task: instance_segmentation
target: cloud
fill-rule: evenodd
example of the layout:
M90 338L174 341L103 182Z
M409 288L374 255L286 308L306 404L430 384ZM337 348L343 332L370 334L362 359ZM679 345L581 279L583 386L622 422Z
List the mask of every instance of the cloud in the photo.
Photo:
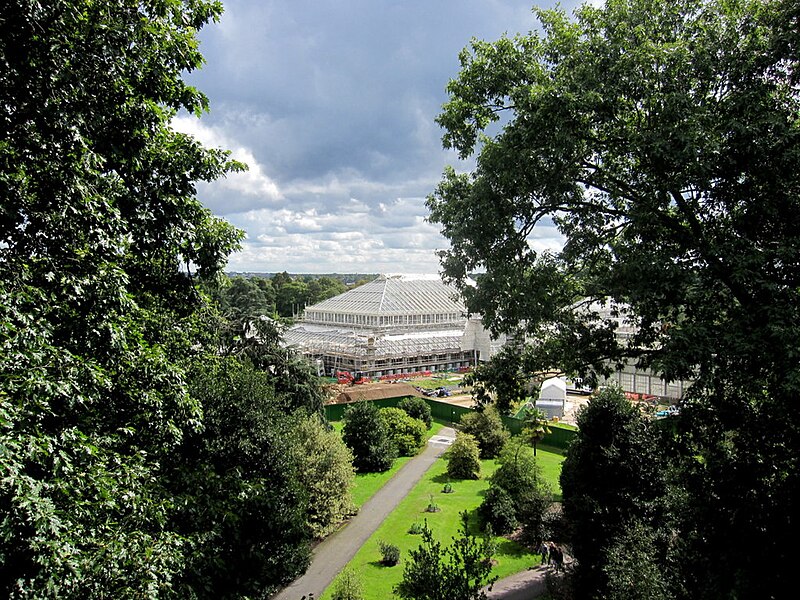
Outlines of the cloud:
M266 175L251 149L238 144L218 128L206 125L194 116L178 115L172 121L172 126L175 130L192 136L205 146L212 148L221 148L230 151L232 158L247 165L247 171L230 173L225 177L211 184L204 184L200 187L211 198L236 198L239 194L249 198L243 202L227 202L220 206L211 206L218 214L225 215L236 211L236 205L250 207L259 202L274 204L285 199L274 181ZM229 191L232 196L226 196Z
M447 97L446 84L459 73L458 53L474 37L493 41L505 33L526 32L535 27L530 0L420 0L287 2L275 0L227 0L221 22L200 32L201 48L208 64L186 78L209 96L212 110L199 120L185 115L175 119L175 125L209 146L227 148L251 170L198 188L202 201L248 234L242 251L231 258L231 269L257 271L325 272L356 268L362 272L437 272L439 263L434 251L449 244L427 220L424 198L434 190L447 163L468 171L475 162L459 162L454 152L443 150L435 119ZM545 231L531 238L536 247L558 243L558 236Z

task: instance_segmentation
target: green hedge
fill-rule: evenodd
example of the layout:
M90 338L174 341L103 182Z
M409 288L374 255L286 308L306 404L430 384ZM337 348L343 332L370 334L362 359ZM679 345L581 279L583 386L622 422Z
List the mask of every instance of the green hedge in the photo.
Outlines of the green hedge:
M462 415L474 411L474 409L450 404L429 398L424 398L431 408L432 417L441 421L458 423ZM541 443L556 448L564 450L575 436L576 430L561 424L551 423L547 425L551 433L544 438ZM326 418L330 421L340 421L348 404L331 404L325 406ZM503 421L513 435L519 434L525 424L522 420L507 416L502 416ZM391 407L396 407L405 396L400 397L375 400L371 401L380 408Z

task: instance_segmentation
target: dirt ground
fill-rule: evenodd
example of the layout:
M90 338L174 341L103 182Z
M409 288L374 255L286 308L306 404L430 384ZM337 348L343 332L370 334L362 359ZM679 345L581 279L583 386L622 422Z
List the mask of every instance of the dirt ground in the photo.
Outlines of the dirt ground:
M560 421L574 426L576 422L576 415L579 408L588 402L588 396L568 394L565 406L565 413L563 417ZM438 401L464 407L470 407L474 404L471 395L467 392L459 393L459 388L451 389L451 396L447 397L438 397L433 399ZM346 385L332 384L330 387L331 393L335 396L343 389L347 387ZM366 384L364 388L380 385L391 385L387 382ZM421 378L417 379L412 379L408 382L412 385L417 385Z

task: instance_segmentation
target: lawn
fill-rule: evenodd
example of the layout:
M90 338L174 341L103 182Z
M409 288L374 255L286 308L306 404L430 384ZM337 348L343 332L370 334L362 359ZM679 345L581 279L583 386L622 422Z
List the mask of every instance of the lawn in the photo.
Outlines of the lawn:
M408 529L414 523L421 523L426 520L435 537L448 546L451 542L451 538L457 535L460 522L459 513L465 510L469 512L473 532L477 530L477 518L475 511L480 504L488 484L487 478L498 468L494 460L482 461L482 479L475 481L450 481L454 492L447 494L442 492L444 486L449 480L446 474L446 461L438 460L411 492L389 516L358 552L348 566L362 577L365 590L365 600L380 600L392 597L392 588L402 579L403 559L408 556L408 551L420 546L421 536L409 534ZM538 561L538 556L534 555L515 543L502 537L497 537L496 563L492 575L503 577L526 569ZM560 491L557 485L557 470L564 457L548 448L539 448L538 458L546 476L553 484L554 490ZM381 556L379 546L380 541L397 545L401 551L401 563L393 567L385 567L380 562ZM426 508L431 502L439 506L440 512L426 512ZM331 586L322 595L320 600L330 600Z
M392 468L387 471L379 473L357 473L352 494L354 504L359 508L383 486L401 468L412 458L410 457L399 457L394 462ZM434 421L428 431L428 439L438 433L445 425L441 422ZM343 421L332 422L334 429L340 432L343 426Z

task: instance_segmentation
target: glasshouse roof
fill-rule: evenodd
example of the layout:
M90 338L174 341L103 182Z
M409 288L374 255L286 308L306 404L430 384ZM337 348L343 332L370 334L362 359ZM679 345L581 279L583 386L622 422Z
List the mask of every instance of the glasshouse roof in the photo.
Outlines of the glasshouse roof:
M457 313L460 317L465 311L464 305L458 300L455 289L444 284L438 276L404 275L382 275L372 281L342 294L306 308L306 315L325 312L330 313L369 315L452 314Z

